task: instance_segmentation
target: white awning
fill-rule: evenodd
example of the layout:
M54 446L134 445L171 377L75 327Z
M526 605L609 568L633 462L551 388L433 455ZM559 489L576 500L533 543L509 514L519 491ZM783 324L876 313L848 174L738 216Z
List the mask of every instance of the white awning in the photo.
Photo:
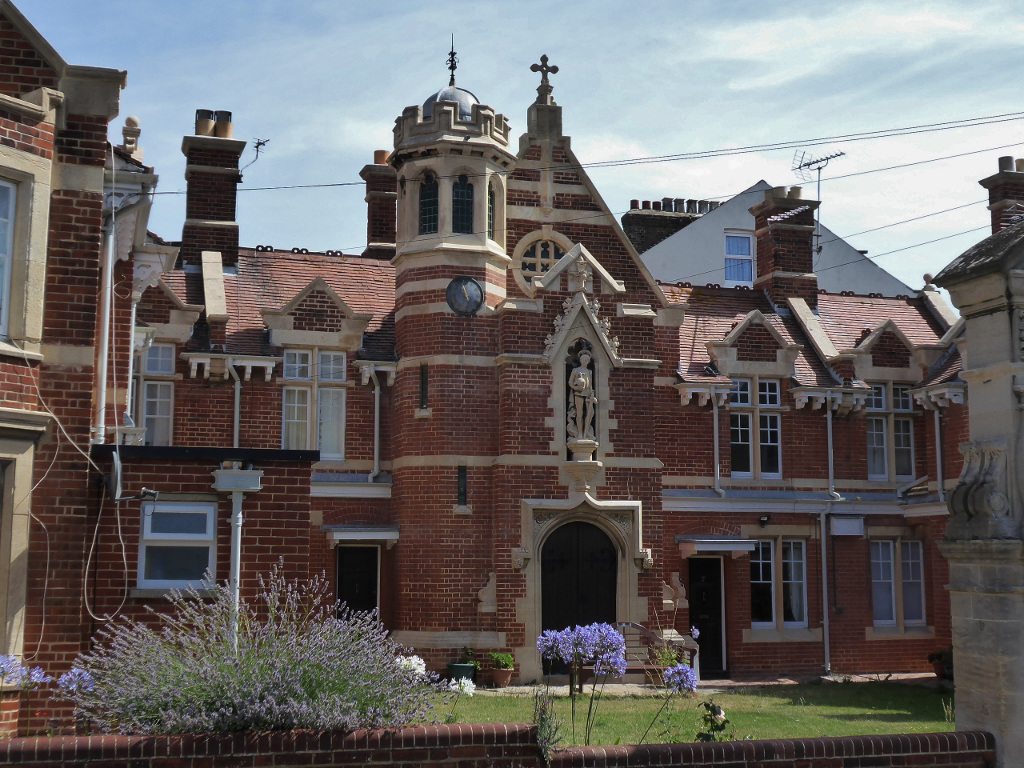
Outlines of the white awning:
M335 546L342 542L385 542L389 550L399 539L400 526L365 526L343 525L324 525L323 529L331 546Z
M738 536L704 535L680 535L675 538L681 557L686 558L698 553L706 552L731 553L734 557L738 557L745 553L753 551L756 545L754 540L742 538Z

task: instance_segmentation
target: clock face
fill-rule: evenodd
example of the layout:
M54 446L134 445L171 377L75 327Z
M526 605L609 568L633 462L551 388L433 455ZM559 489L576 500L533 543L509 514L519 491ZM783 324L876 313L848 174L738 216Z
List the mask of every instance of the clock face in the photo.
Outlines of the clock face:
M446 293L447 303L456 314L467 316L475 314L482 305L484 298L482 288L478 282L472 278L465 276L455 277L449 284Z

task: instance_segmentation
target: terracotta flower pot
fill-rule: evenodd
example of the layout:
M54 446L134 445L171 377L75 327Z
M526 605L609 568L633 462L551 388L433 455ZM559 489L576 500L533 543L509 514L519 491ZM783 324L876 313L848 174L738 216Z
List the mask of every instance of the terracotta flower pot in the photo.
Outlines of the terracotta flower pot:
M492 670L493 680L496 687L500 688L504 688L508 686L511 680L514 670L512 669L502 669L496 668Z

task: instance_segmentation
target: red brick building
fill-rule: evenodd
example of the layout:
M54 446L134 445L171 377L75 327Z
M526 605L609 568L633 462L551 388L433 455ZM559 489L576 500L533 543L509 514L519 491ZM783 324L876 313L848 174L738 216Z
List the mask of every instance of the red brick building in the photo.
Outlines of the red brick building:
M128 120L123 145L103 151L124 73L67 67L9 4L1 2L3 36L19 51L19 62L0 61L0 189L11 193L3 294L0 575L8 651L59 673L84 648L104 615L141 615L170 588L196 582L206 568L248 593L279 558L292 576L326 571L340 598L359 608L379 608L384 624L438 670L468 648L514 651L521 680L541 675L535 640L540 630L593 621L633 621L665 633L700 628L702 675L923 670L928 652L950 643L945 563L935 546L945 527L944 493L955 485L966 426L965 386L959 379L958 320L932 288L898 298L820 293L812 267L813 202L774 188L755 206L756 272L753 289L656 284L571 150L545 68L518 145L505 118L453 83L397 118L394 148L366 166L367 246L362 255L240 247L235 209L242 142L233 139L229 112L197 113L196 134L183 139L189 199L180 244L145 234L154 176L138 150L138 121Z

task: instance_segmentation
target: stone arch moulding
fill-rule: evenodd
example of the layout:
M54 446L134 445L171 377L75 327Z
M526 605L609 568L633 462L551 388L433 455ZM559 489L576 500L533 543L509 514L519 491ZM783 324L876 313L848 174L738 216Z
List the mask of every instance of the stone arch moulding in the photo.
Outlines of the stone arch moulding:
M569 522L583 521L597 526L610 538L617 551L616 615L618 621L644 622L649 619L648 601L639 595L639 574L653 566L651 551L643 545L642 502L633 500L601 501L586 493L575 493L562 500L540 499L524 499L521 503L521 545L511 550L513 564L522 563L520 569L525 578L525 593L516 603L516 619L525 629L525 646L516 649L522 679L540 678L543 674L540 657L536 650L535 640L541 631L541 550L545 541L556 529Z

